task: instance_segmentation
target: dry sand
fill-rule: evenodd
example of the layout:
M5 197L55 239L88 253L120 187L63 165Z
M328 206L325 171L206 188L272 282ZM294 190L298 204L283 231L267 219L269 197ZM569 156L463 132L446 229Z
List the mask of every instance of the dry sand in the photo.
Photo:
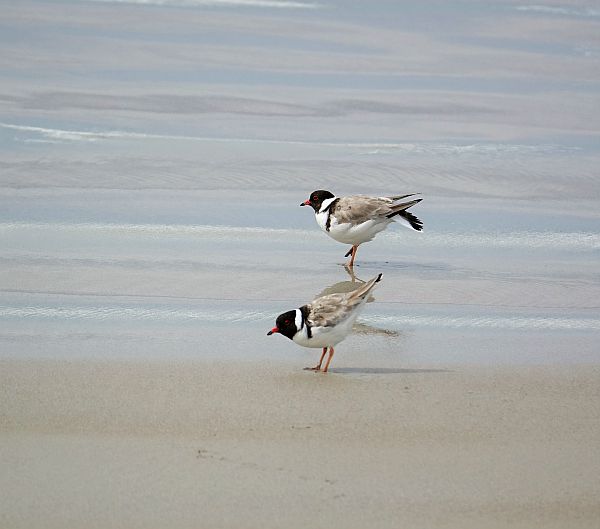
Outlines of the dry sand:
M382 369L338 368L328 375L305 372L287 363L118 362L2 360L0 366L1 528L263 528L532 527L557 528L598 527L600 516L600 366L511 367L453 366L448 369Z

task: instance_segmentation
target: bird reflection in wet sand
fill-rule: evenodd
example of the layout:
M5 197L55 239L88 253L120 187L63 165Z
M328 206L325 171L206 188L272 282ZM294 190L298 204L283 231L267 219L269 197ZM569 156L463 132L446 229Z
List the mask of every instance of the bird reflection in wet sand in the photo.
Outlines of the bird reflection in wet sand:
M365 281L356 277L353 269L346 264L342 265L350 278L350 280L339 281L327 287L315 296L317 297L337 293L348 293L353 291L365 284ZM371 295L368 301L372 301L374 299Z
M365 283L365 281L357 277L354 270L354 267L349 267L346 263L343 266L351 280L348 280L337 282L323 289L316 297L337 293L347 293L355 290ZM359 322L355 322L353 329L353 333L378 335L392 337L396 337L401 334L397 331L379 328ZM375 299L372 293L371 293L366 301L368 303L372 303Z

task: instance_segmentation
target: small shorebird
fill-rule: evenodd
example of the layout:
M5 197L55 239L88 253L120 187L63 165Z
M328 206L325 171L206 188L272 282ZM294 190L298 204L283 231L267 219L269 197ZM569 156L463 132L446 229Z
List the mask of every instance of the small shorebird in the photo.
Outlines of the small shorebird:
M312 348L322 348L322 354L318 364L314 367L305 369L316 371L320 371L326 352L329 347L329 355L322 372L327 372L334 353L334 346L346 338L351 331L359 312L365 304L370 293L383 274L379 274L354 291L347 293L336 293L318 297L310 303L299 308L285 312L277 317L275 326L266 335L280 333L301 346Z
M353 266L358 246L363 243L371 241L376 234L386 229L389 224L397 220L402 224L416 231L422 231L424 225L418 218L407 210L423 199L419 198L403 201L416 195L412 194L386 197L373 197L361 195L342 197L335 197L331 192L324 190L315 190L301 206L311 206L314 210L317 223L325 233L339 242L352 245L346 256L351 256L348 266Z

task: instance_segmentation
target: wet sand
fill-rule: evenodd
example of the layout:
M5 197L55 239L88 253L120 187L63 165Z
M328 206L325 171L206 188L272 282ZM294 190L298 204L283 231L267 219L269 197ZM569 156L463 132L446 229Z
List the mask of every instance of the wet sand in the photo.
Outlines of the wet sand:
M596 366L497 367L469 366L391 368L337 367L328 375L308 373L287 362L120 362L1 360L0 369L2 445L2 526L14 528L193 527L228 528L326 527L371 528L410 527L499 527L592 528L600 517L600 465L596 452L600 443L600 368Z

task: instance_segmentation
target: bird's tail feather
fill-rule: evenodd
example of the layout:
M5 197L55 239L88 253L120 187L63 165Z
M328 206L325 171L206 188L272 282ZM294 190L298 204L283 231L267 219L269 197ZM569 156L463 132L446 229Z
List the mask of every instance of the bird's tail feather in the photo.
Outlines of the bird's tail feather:
M412 196L416 196L418 194L416 193L411 193L413 194L399 195L386 197L388 198L395 202Z
M417 231L422 231L423 227L423 222L407 210L411 207L423 200L421 199L415 199L410 201L392 206L392 213L386 216L389 218L391 218L397 215L401 219L399 219L402 224Z
M400 218L400 222L404 225L417 231L423 231L423 222L409 211L403 211L398 214Z
M390 218L408 209L413 206L422 201L421 197L420 199L415 199L410 201L399 204L394 204L396 205L391 206L392 213L391 213L386 217Z

